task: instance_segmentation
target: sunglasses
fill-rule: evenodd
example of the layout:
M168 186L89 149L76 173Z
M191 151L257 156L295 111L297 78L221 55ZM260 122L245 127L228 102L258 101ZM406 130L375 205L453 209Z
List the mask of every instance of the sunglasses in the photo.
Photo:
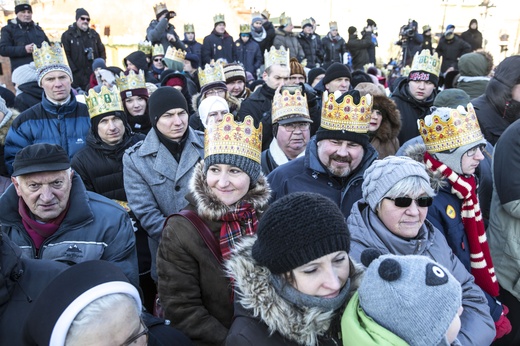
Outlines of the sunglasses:
M161 59L163 58L154 58L154 61L158 62L163 60Z
M395 198L385 197L385 199L387 199L392 200L397 207L404 208L408 207L411 205L412 201L415 201L418 207L428 207L432 205L433 199L434 198L430 197L426 196L427 197L420 197L416 199L415 200L409 197L399 197Z
M90 18L86 17L80 17L81 20L84 21L90 22Z

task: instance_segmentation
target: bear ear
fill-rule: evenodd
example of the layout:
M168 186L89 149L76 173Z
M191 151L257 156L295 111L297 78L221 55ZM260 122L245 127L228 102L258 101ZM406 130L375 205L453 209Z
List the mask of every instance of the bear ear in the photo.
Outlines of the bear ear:
M371 264L373 260L377 259L378 257L382 255L382 253L376 249L372 248L370 248L363 251L360 259L362 264L366 267L367 267Z
M381 278L385 280L390 282L398 280L401 276L402 272L401 264L393 258L386 258L381 262L379 267L378 272Z

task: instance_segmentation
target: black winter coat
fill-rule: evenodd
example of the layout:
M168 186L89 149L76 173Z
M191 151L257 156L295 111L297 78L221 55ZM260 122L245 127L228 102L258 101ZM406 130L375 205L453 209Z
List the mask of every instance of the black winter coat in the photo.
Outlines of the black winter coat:
M307 59L307 63L306 67L310 69L315 68L317 64L322 64L323 58L323 53L321 47L321 42L319 36L314 34L308 35L302 32L300 32L297 38L304 52L305 58Z
M368 51L369 47L373 46L370 32L365 32L360 40L359 38L358 40L357 35L349 35L349 39L346 46L350 53L352 58L352 71L363 70L365 65L371 62L370 61Z
M457 35L455 35L453 39L448 42L443 35L440 40L435 51L440 55L438 56L443 58L441 68L441 73L443 73L450 67L454 67L457 71L458 67L457 64L460 57L465 54L471 52L471 46Z
M68 62L73 74L73 87L79 87L86 91L89 87L90 76L93 72L92 67L93 60L97 58L102 58L106 60L106 55L105 48L101 40L99 35L95 30L90 28L86 32L77 27L77 23L73 23L62 35L61 39L67 58ZM89 54L88 49L92 49L92 54Z
M483 38L482 33L477 29L471 29L471 28L461 34L461 38L471 46L471 50L473 51L482 48Z
M19 85L18 89L23 92L15 97L14 108L21 112L22 112L30 108L36 104L42 102L43 88L39 87L38 82L34 81L33 82L29 82Z
M32 21L29 23L19 23L16 18L7 21L9 22L1 29L0 48L0 55L10 58L11 66L11 71L22 65L27 64L33 61L32 53L27 53L25 47L27 44L34 43L39 49L43 41L49 42L49 40L41 27Z
M233 62L233 37L228 34L226 30L223 35L218 34L214 29L211 34L205 37L203 41L201 55L202 53L201 67L203 68L205 64L209 64L211 60L224 59L228 62Z
M196 54L199 58L199 65L202 60L202 44L195 40L195 39L192 41L188 41L185 34L185 39L182 41L184 44L186 48L186 52L189 53Z
M159 21L155 20L151 21L147 30L147 38L153 45L157 44L161 44L166 52L169 46L175 47L177 49L186 50L184 43L180 39L177 33L176 33L174 25L170 24L166 18L164 18ZM175 42L170 42L167 38L167 34L172 34L175 38Z
M338 62L343 63L343 54L347 52L346 42L343 38L338 35L333 38L330 33L321 39L322 44L323 56L323 66L325 69L334 62Z
M256 80L257 76L256 70L259 69L263 61L263 57L261 53L259 44L251 38L245 43L240 39L236 40L235 43L233 55L233 61L242 63L246 71L250 72Z
M268 22L263 23L262 25L266 32L266 37L263 41L259 43L260 45L261 52L263 55L267 49L268 52L273 44L274 40L274 39L276 35L274 26L273 26L272 22L266 21Z

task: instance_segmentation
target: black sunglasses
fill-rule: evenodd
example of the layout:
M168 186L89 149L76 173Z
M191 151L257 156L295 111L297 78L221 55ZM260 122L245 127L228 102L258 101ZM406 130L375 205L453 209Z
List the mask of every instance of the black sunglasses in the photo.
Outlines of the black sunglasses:
M163 60L161 59L163 58L154 58L154 61L158 62Z
M90 22L90 18L84 17L80 17L81 20L84 21Z
M395 205L395 206L403 208L409 207L414 199L413 199L409 197L401 197L393 198L385 197L385 199L388 199L393 201ZM427 207L431 206L433 202L433 198L431 197L425 196L427 197L420 197L416 199L415 200L417 206L422 207Z

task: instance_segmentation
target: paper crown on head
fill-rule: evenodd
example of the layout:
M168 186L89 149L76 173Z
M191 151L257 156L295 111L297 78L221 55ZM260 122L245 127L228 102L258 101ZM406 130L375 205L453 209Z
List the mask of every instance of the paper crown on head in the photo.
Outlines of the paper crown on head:
M167 6L166 4L161 2L153 6L154 10L156 16L160 14L160 13L164 11L168 11Z
M249 33L251 33L251 25L249 24L240 24L240 34Z
M291 17L287 17L285 13L286 12L284 12L280 15L279 20L280 25L284 26L291 25L292 23L292 21Z
M152 55L154 57L159 55L163 55L164 57L165 53L164 48L162 44L156 44L153 46Z
M438 77L439 76L442 62L442 57L439 58L436 52L432 55L431 55L429 50L424 49L419 53L417 52L414 57L410 71L424 71L432 74Z
M423 119L418 120L419 131L425 144L427 151L435 153L458 148L465 145L479 141L484 139L478 121L475 111L471 103L467 104L467 113L462 105L455 109L451 109L449 113L449 117L443 116L439 116L434 110L432 114Z
M251 15L251 19L259 18L261 19L262 14L260 12L254 11L256 12L252 12Z
M325 129L335 131L346 131L366 134L368 132L373 103L372 96L369 94L360 97L359 103L355 104L353 97L350 95L345 95L341 103L337 103L336 99L342 95L341 92L336 91L335 93L329 93L325 92L323 96L324 102L322 109L321 120L320 126Z
M261 15L265 17L267 19L271 18L270 17L270 12L266 9L264 9L261 13Z
M306 96L302 94L299 90L296 90L293 95L289 90L284 90L280 93L275 95L273 99L272 108L272 124L276 123L280 120L290 118L291 116L295 116L307 118L310 120L310 116L308 108L307 100Z
M120 93L117 87L107 88L106 86L102 86L100 92L96 93L93 88L89 90L88 94L85 98L86 103L90 117L93 118L99 115L117 111L124 112L123 105L121 100Z
M254 127L254 121L251 116L247 115L242 123L235 122L234 117L231 113L227 113L220 123L209 126L205 129L204 158L217 154L226 154L239 155L250 159L258 163L261 163L262 135L262 124L257 128Z
M272 45L269 51L265 50L264 57L265 65L265 69L275 64L290 66L290 62L289 64L290 58L289 49L285 49L285 47L280 45L280 49L277 49L273 46Z
M148 55L152 54L152 45L150 41L146 40L142 41L141 40L138 44L138 50L143 52Z
M312 25L312 21L311 18L307 18L303 20L302 20L301 24L302 28L306 25L308 25L306 24Z
M129 74L125 76L124 72L121 72L120 76L116 76L116 84L121 93L128 90L143 89L142 88L146 89L146 84L145 82L144 71L140 69L138 75L132 70L130 70Z
M184 32L187 33L193 33L195 32L194 25L195 24L184 24Z
M164 59L168 59L179 62L184 63L186 52L181 49L176 49L175 47L169 46L164 56Z
M225 22L225 18L224 14L216 14L213 18L214 24L216 24L221 22Z
M68 66L67 59L65 55L64 51L59 43L51 45L44 41L42 44L40 49L34 48L33 54L33 58L35 65L35 69L39 70L52 65L64 65Z
M199 66L198 73L199 83L201 87L210 83L215 82L224 82L226 81L224 72L223 67L220 63L216 63L212 66L207 63L203 71Z
M15 6L24 5L30 5L30 0L15 0L14 2Z
M331 30L334 29L338 29L338 26L336 21L333 21L329 22L329 27Z

